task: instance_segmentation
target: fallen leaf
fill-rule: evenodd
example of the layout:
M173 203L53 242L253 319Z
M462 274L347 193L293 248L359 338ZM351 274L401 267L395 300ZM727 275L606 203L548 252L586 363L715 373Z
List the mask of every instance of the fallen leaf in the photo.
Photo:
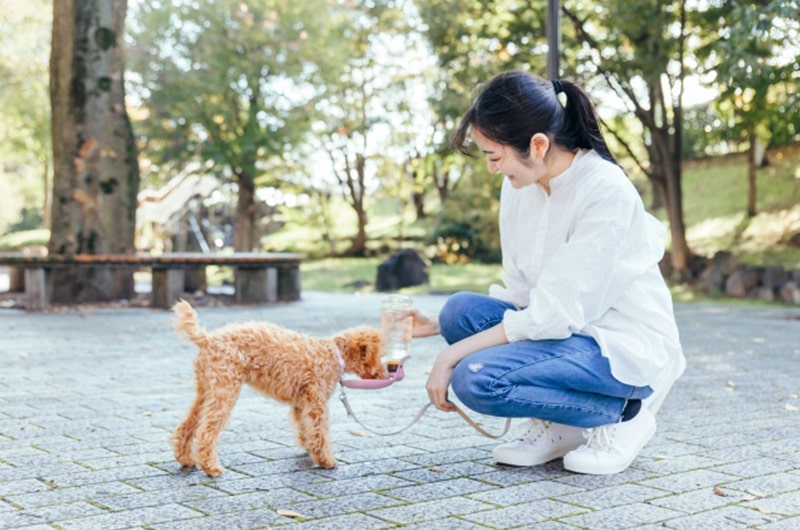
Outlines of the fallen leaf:
M652 454L652 459L658 461L673 458L667 455L655 454L653 456Z
M797 412L800 408L797 407L797 406L787 403L784 406L785 410L792 412Z
M770 510L766 508L759 506L755 508L761 513L766 514L771 514L774 513Z
M277 508L276 513L281 516L297 519L298 518L303 518L303 516L297 512L293 511L294 510L282 509L278 509Z
M757 490L749 489L744 490L749 494L755 497L758 497L763 498L768 496L768 494L761 492Z
M363 437L367 435L363 432L358 430L352 429L351 428L350 433L351 435L359 437Z
M732 380L728 380L726 383L726 386L730 388L734 388L736 387L736 383L733 381Z
M149 411L146 411L141 414L144 416L149 417L153 415L153 412Z
M427 468L430 470L428 471L430 471L438 473L443 473L445 470L443 468L434 466L434 467Z
M715 486L713 489L714 494L718 496L725 497L728 495L718 487Z

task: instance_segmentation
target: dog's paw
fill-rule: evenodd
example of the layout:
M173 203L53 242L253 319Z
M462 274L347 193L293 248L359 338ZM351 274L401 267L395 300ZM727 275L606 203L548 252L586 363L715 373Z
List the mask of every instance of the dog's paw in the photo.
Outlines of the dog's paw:
M215 478L221 476L223 473L223 467L216 465L218 466L201 466L204 472L210 477Z
M316 465L322 468L327 469L333 469L337 467L337 462L335 458L331 457L321 456L313 457L312 459Z

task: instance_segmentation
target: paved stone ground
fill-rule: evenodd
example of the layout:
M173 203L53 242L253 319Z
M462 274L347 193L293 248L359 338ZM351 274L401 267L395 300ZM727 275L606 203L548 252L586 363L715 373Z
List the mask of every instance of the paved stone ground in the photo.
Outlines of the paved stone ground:
M39 313L0 309L0 527L71 530L133 528L162 530L263 528L332 529L426 529L533 528L546 530L647 528L696 529L759 528L773 530L800 529L800 310L785 308L680 305L677 310L689 367L661 409L657 434L628 471L607 478L566 473L559 460L540 468L514 469L492 464L493 440L480 436L457 416L432 410L414 427L390 438L371 435L349 418L335 396L331 401L337 470L315 469L306 455L294 445L285 407L245 390L223 435L220 454L227 472L214 480L197 470L181 470L172 457L167 438L188 407L193 394L192 367L194 347L171 330L169 312L140 308L88 308ZM378 324L379 296L336 295L306 292L300 302L268 306L199 307L201 323L210 328L232 321L265 319L322 336L359 323ZM390 429L407 423L426 401L424 386L427 370L444 341L440 337L416 340L406 381L378 391L347 390L358 417L375 429ZM425 296L414 299L422 308L437 311L445 297ZM489 430L500 431L502 420L476 417Z

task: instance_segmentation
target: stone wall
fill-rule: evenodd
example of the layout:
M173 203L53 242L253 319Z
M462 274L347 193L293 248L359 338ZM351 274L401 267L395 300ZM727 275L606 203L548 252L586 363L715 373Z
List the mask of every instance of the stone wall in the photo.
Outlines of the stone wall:
M696 279L693 286L701 291L713 294L722 294L728 297L742 299L746 298L800 305L800 270L787 270L780 266L760 266L738 263L731 252L719 251L711 258L694 256L693 274ZM668 252L660 264L665 277L670 277L669 269L670 257Z

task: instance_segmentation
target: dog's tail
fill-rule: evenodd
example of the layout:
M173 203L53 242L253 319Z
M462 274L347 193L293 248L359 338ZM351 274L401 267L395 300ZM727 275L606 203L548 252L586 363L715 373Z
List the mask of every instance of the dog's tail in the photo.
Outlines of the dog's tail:
M207 339L207 335L205 329L199 326L196 312L188 302L180 299L173 307L174 316L173 323L176 330L184 332L190 340L199 346L205 345Z

